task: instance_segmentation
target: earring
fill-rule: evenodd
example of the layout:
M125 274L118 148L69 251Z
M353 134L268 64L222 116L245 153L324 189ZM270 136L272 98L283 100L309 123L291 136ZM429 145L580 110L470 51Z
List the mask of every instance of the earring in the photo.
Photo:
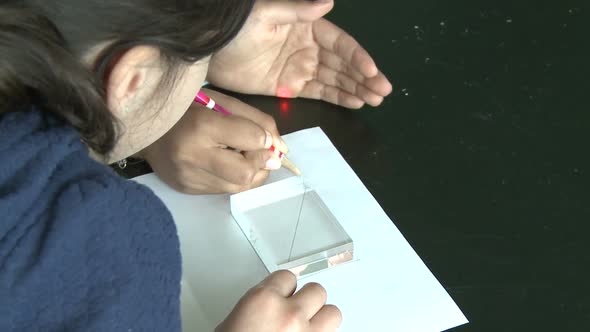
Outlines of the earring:
M127 166L127 159L125 159L127 158L123 159L117 162L118 167L122 170L124 170Z

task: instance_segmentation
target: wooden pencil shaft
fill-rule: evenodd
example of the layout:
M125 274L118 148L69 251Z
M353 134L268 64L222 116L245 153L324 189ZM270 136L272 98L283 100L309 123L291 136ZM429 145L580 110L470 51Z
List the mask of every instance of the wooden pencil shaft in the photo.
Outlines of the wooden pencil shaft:
M295 175L300 176L302 175L302 172L296 167L294 163L290 161L287 157L283 157L283 158L281 161L282 166L294 173Z

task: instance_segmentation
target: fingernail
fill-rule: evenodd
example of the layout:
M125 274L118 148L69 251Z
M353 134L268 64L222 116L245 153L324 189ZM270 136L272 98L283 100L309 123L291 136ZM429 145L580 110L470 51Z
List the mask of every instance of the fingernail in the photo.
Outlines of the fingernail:
M281 169L281 160L275 157L271 157L267 162L266 164L266 168L269 170L278 170L280 167Z
M287 152L288 154L289 149L286 143L283 139L279 137L279 140L282 146L282 150L281 151L286 154Z
M272 146L273 140L273 138L270 132L266 131L265 130L266 136L265 140L265 144L264 148L267 149L268 149Z

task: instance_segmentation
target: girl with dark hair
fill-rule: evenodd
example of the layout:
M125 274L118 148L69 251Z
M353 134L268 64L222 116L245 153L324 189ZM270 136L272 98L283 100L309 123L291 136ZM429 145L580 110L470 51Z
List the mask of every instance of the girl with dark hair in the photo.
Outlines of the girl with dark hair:
M207 80L218 87L242 93L275 96L283 98L303 98L318 99L348 108L359 109L365 105L378 106L392 90L392 86L367 52L357 41L344 31L322 17L330 11L334 5L333 0L258 0L240 33L225 47L210 58ZM288 148L282 143L274 121L270 116L235 99L218 92L205 89L207 94L240 117L226 117L198 105L193 105L199 112L186 112L181 120L163 137L141 153L160 178L176 189L190 194L211 193L235 193L260 185L268 175L266 164L268 157L262 149L265 145L265 132L270 133L276 146L283 150ZM232 153L223 147L239 145L239 149L248 152L243 155Z
M0 331L180 331L179 301L181 266L178 237L172 217L160 200L145 187L120 178L104 165L134 155L145 157L164 180L185 192L202 193L239 191L260 184L268 174L268 161L274 155L263 148L271 143L287 150L271 118L229 97L210 92L219 102L229 104L236 116L222 118L191 103L206 78L220 86L241 92L321 99L355 109L366 103L377 106L392 88L366 52L348 35L321 18L334 5L330 0L306 1L258 0L211 0L169 1L147 0L12 0L0 2ZM222 331L335 331L341 318L337 307L325 305L326 295L320 285L310 284L294 294L296 283L293 275L284 271L273 274L246 294L217 330ZM217 153L225 146L237 147L245 153L221 154Z

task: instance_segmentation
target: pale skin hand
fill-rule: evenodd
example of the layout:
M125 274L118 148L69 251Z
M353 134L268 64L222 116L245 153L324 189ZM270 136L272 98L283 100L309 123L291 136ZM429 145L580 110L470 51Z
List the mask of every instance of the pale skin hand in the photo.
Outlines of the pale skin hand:
M189 194L236 193L262 184L269 174L267 162L271 159L277 160L276 155L267 149L273 144L283 152L287 147L281 139L272 117L233 98L212 90L202 89L205 93L234 113L230 117L208 109L194 103L175 126L161 138L142 152L141 156L146 159L159 177L175 189ZM227 147L243 151L238 152Z
M280 271L272 274L257 286L248 291L225 320L217 327L216 332L335 332L340 325L342 317L338 308L331 305L326 305L327 294L324 288L318 284L312 283L303 286L301 290L294 294L296 287L296 277L288 271Z
M275 95L289 98L300 97L323 100L328 102L355 109L361 108L365 103L375 107L381 104L384 97L391 93L392 85L378 69L370 55L347 33L321 17L330 11L334 4L332 0L304 1L258 0L249 19L240 33L229 45L212 57L207 79L215 85L238 92L253 94Z
M379 70L367 52L348 34L322 18L333 6L332 0L311 2L306 1L258 0L251 16L237 38L211 59L207 78L214 84L235 91L247 93L319 99L350 108L361 108L365 103L375 106L380 104L385 96L391 92L392 86ZM274 122L270 117L234 99L226 100L223 95L210 92L211 96L234 113L242 109L247 110L242 116L252 121L229 125L230 119L221 119L220 115L210 111L198 112L188 112L169 133L142 153L160 177L166 182L178 190L192 194L238 192L261 185L269 173L263 169L264 157L261 145L262 131L248 130L256 125L271 132L276 146L286 153L286 146L280 143ZM225 150L227 146L250 152L242 154Z

